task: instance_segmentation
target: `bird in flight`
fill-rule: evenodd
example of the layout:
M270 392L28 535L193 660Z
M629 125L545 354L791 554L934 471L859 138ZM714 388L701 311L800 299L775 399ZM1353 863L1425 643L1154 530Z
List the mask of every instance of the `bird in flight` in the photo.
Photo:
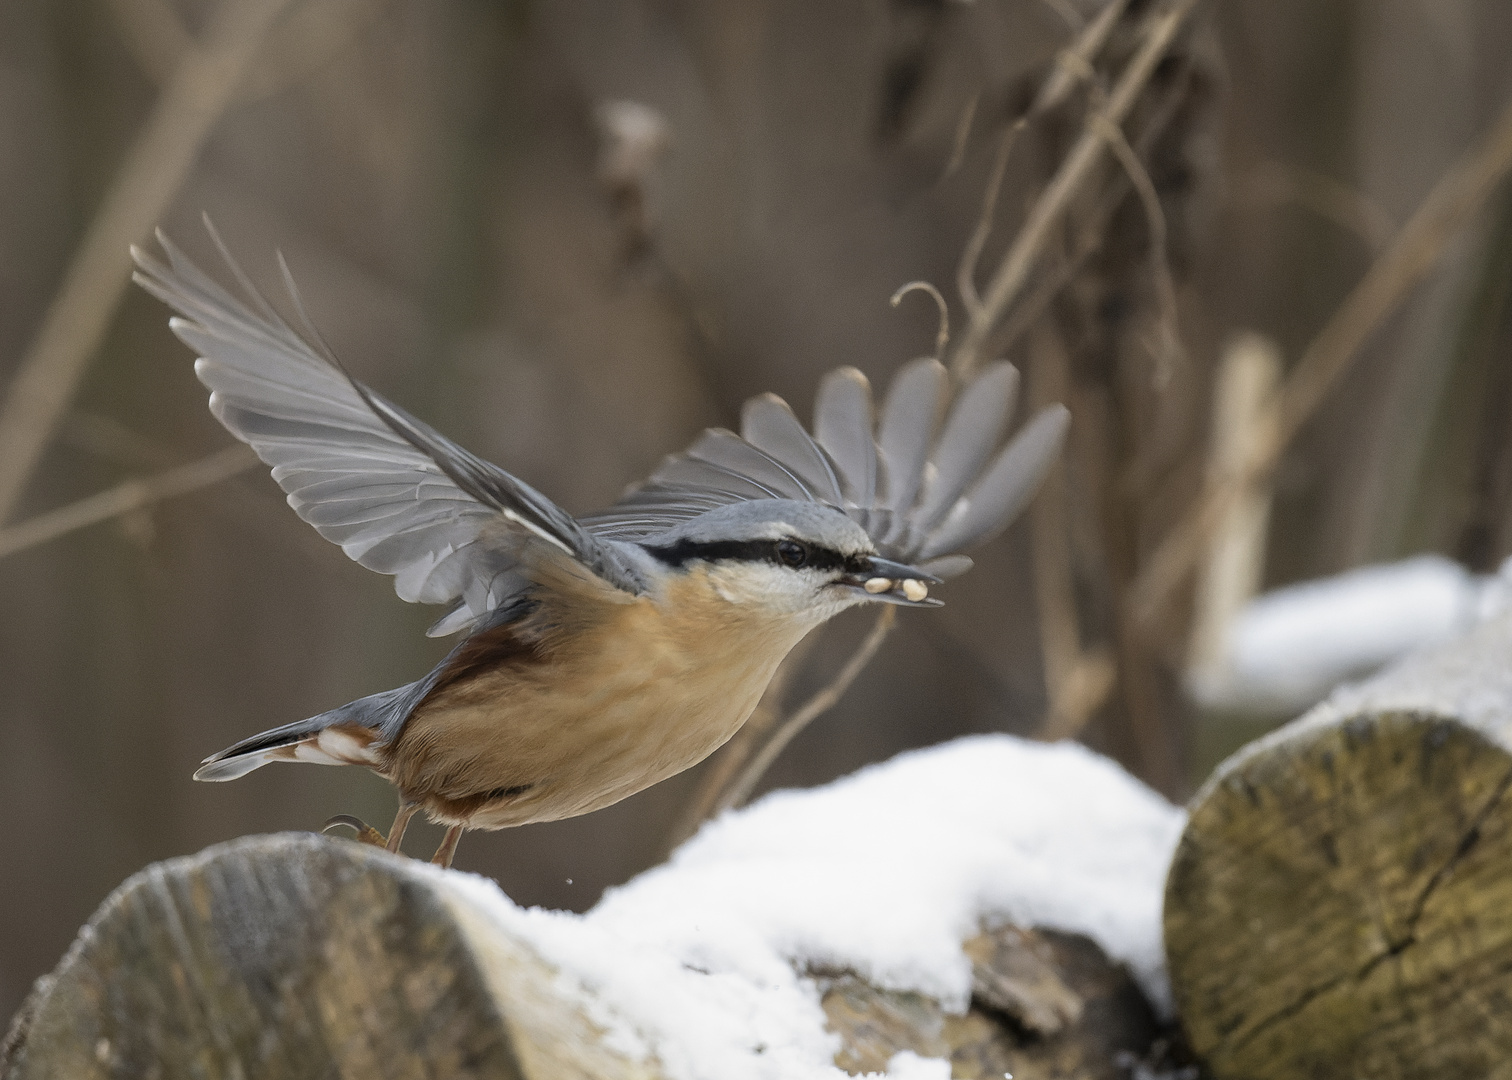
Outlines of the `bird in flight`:
M268 464L295 512L362 566L393 577L405 601L449 606L430 635L465 635L434 669L416 681L253 736L205 759L194 778L222 782L278 760L365 766L395 785L401 806L386 839L363 825L362 834L396 852L408 821L419 810L448 829L434 861L450 866L461 832L567 818L607 806L700 762L747 720L782 659L811 629L857 604L937 605L928 588L972 565L960 551L998 534L1027 501L1062 442L1069 415L1059 404L1045 408L1004 446L1018 375L1007 362L987 366L945 408L950 379L938 360L914 360L894 378L877 420L866 378L852 367L832 371L819 386L812 436L779 397L763 394L745 403L740 433L712 428L607 509L577 519L521 480L459 446L348 375L314 329L283 267L299 330L253 287L212 228L210 233L242 295L221 286L158 233L167 263L134 248L137 282L178 312L170 327L192 350L215 417Z

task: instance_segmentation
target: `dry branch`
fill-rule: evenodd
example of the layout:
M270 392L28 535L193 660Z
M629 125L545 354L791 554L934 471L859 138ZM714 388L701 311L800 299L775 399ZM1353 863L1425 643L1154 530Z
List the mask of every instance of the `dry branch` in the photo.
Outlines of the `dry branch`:
M1073 199L1095 173L1109 147L1104 125L1119 125L1125 119L1198 0L1171 0L1148 17L1140 32L1141 46L1125 67L1109 97L1105 107L1090 117L1084 130L1033 207L1018 234L989 281L978 308L970 313L965 330L954 350L950 366L958 382L964 382L980 366L989 336L1022 290ZM1099 19L1089 26L1089 31L1101 24Z
M1297 433L1320 406L1371 334L1438 261L1451 239L1482 206L1512 168L1512 106L1508 105L1487 137L1446 171L1415 213L1310 344L1283 384L1278 401L1276 422L1270 437L1257 445L1248 466L1239 477L1219 478L1207 484L1197 502L1166 536L1130 588L1129 598L1136 621L1145 628L1155 625L1164 608L1201 559L1213 533L1232 505L1250 486L1270 474Z
M0 522L7 520L105 332L130 280L130 245L144 242L175 196L206 139L225 110L273 22L290 0L221 0L201 44L185 56L164 90L89 226L0 409Z
M0 558L45 543L82 528L136 511L161 501L208 487L248 470L258 464L258 460L249 448L238 444L201 459L145 479L131 480L56 510L40 514L14 526L0 529Z

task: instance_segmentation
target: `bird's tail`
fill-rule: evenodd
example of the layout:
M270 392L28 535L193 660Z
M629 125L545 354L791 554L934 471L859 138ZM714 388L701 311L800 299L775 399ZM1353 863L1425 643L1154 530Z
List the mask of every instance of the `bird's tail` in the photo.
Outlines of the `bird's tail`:
M272 761L282 760L334 765L353 764L376 768L382 764L380 748L385 741L384 732L392 728L396 712L407 713L412 706L416 683L355 700L339 708L254 735L205 759L193 777L200 781L224 781L237 778Z

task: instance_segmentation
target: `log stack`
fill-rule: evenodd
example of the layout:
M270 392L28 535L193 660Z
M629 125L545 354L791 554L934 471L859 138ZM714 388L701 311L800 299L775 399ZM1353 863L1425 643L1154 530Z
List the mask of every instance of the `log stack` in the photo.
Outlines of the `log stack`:
M1191 804L1189 820L1168 876L1164 920L1168 962L1177 1009L1193 1049L1219 1080L1308 1080L1355 1077L1389 1080L1512 1077L1512 730L1512 619L1504 617L1337 695L1299 720L1246 748L1220 767Z
M15 1021L0 1060L2 1080L91 1080L190 1077L502 1078L506 1080L660 1080L665 1074L658 1061L629 1058L605 1042L591 998L438 877L404 860L358 844L303 833L248 838L150 867L127 882L102 906L54 973L43 979ZM923 995L879 989L849 972L815 972L827 1018L841 1040L835 1063L853 1074L882 1068L901 1050L950 1059L957 1076L1030 1080L1120 1080L1120 1054L1143 1054L1156 1036L1155 1018L1133 979L1086 938L1000 926L967 942L976 988L968 1013L954 1016Z

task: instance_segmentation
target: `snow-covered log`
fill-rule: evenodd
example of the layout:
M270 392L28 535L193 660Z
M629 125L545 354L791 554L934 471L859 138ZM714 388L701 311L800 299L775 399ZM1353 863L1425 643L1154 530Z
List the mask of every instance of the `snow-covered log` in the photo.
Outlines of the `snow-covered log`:
M1364 683L1342 689L1309 714L1241 751L1220 767L1195 800L1166 885L1165 936L1174 997L1192 1046L1221 1080L1312 1080L1317 1077L1426 1078L1512 1076L1512 728L1512 617L1500 616L1453 642L1409 658Z
M251 837L147 868L110 897L19 1015L0 1063L3 1079L206 1076L501 1077L517 1080L843 1080L846 1070L928 1080L965 1076L1115 1080L1119 1054L1146 1052L1158 1026L1145 991L1160 997L1158 890L1182 817L1111 764L1077 747L1046 747L990 736L915 753L815 791L780 793L709 825L663 866L612 892L588 915L518 909L488 880L388 855L356 843L304 834Z

